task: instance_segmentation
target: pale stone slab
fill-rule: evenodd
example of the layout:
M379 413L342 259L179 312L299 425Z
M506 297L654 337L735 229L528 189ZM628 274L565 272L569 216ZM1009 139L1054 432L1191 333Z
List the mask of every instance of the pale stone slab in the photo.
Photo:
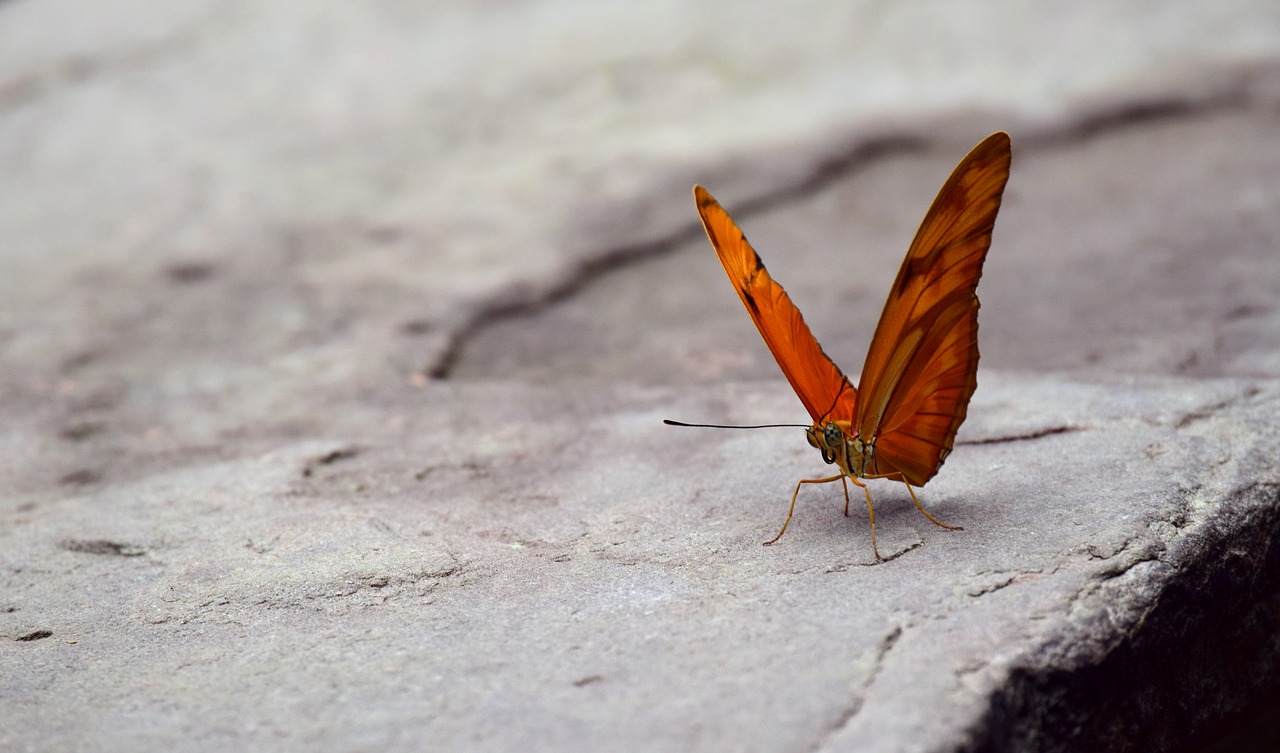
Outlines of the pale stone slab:
M8 0L0 14L0 750L332 750L511 749L1096 750L1119 739L1162 750L1250 698L1276 675L1278 363L1277 105L1280 17L1271 1L1117 3L1064 13L1056 5L804 3L788 11L668 2L623 8L570 1L485 3L119 2L100 8L62 0ZM807 490L786 538L768 549L796 479L826 471L796 431L724 434L664 428L659 419L786 420L798 410L697 235L687 187L701 180L735 208L832 351L853 370L900 255L928 200L963 150L996 127L1015 133L1015 172L983 288L983 371L961 444L922 501L962 533L933 528L892 484L875 485L883 564L873 561L863 509L844 519L837 489ZM847 270L831 268L833 244L860 253Z
M531 388L512 384L429 387L390 430L367 414L334 419L329 442L288 442L255 457L190 465L7 511L1 532L5 748L123 750L420 748L591 750L617 746L649 748L943 750L1000 739L998 700L1023 678L1116 660L1117 646L1174 632L1179 622L1160 610L1187 571L1274 565L1280 386L1274 382L1135 380L1084 383L994 373L980 390L957 452L921 496L937 515L966 529L947 533L924 520L894 484L874 484L884 564L871 557L864 509L844 519L838 490L806 491L788 534L773 548L759 545L777 529L794 479L823 470L797 430L723 436L661 426L661 415L705 411L724 397L721 390L676 396L668 390ZM765 409L786 407L773 385L729 385L732 397ZM1093 718L1144 730L1150 715L1114 720L1099 706Z

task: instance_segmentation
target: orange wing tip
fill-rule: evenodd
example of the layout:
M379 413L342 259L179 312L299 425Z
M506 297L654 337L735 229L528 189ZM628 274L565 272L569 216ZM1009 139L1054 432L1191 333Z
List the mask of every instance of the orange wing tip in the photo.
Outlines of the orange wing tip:
M701 212L705 207L712 206L719 206L718 202L708 191L699 184L695 184L693 188L693 193L696 205Z

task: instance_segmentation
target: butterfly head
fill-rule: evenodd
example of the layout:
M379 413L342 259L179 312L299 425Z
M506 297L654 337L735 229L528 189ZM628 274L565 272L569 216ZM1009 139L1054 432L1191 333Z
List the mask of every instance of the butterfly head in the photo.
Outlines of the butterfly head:
M863 476L866 468L870 462L874 451L874 443L865 443L857 433L853 432L850 422L836 421L815 424L806 430L807 439L812 446L820 450L825 463L836 463L845 474L855 478Z

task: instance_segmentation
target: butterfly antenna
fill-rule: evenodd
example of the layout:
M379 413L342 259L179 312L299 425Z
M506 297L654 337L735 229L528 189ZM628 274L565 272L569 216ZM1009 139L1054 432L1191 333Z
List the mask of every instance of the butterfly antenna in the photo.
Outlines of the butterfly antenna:
M746 425L728 425L687 423L664 418L663 423L667 425L696 428L740 429L783 428L810 428L806 425L790 424Z

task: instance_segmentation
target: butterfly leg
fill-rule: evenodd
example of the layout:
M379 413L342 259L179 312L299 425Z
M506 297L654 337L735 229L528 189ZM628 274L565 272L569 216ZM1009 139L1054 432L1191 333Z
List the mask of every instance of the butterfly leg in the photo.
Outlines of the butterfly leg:
M808 483L827 483L844 478L843 474L817 479L803 479L799 481L793 495L788 515L779 533L772 539L764 543L765 546L771 545L781 538L787 527L792 517L797 497L802 485Z
M872 505L872 501L868 486L854 477L851 482L863 489L866 496L868 509L873 551L875 557L878 562L882 560L879 554L876 542L875 525L874 510Z
M842 474L841 481L842 479L842 485L846 499L846 503L844 511L844 516L849 517L849 511L850 499L847 484L847 477Z

